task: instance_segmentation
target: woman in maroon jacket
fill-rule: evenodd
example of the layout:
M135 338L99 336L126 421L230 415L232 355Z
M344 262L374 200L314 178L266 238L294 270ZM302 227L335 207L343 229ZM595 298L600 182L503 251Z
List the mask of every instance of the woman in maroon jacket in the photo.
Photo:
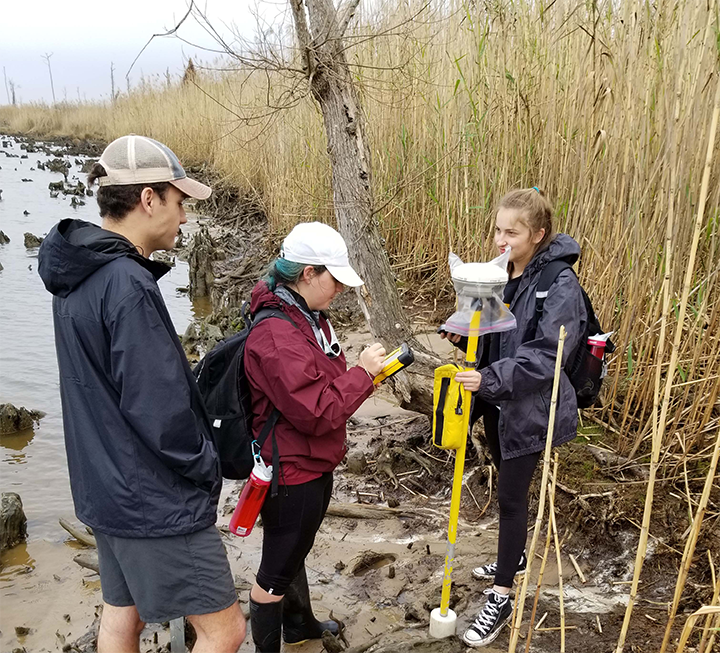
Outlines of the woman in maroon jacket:
M274 407L281 413L274 430L280 459L278 494L267 498L261 512L264 533L261 565L250 595L251 626L257 653L279 653L282 639L291 644L320 637L325 629L338 633L337 623L316 621L310 603L305 561L329 504L333 481L332 472L346 453L346 421L373 392L373 378L382 368L385 351L378 342L362 352L358 365L349 369L330 322L323 313L344 286L360 286L363 282L349 264L346 244L338 232L326 225L316 222L298 224L284 240L279 258L271 264L267 278L257 284L252 293L251 312L254 316L261 308L278 308L293 320L265 319L249 334L245 350L245 368L251 389L254 435L258 436ZM268 438L261 452L267 463L272 462L272 438Z

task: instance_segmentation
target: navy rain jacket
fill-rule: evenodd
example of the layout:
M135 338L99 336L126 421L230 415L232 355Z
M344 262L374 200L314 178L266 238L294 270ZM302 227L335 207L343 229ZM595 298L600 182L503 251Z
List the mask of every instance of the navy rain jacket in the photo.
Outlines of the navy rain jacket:
M488 403L499 406L499 437L502 459L510 459L542 451L545 446L560 326L564 325L567 331L563 354L563 366L567 365L571 355L576 351L586 327L587 315L578 279L572 270L564 270L550 287L536 331L531 333L536 307L536 290L542 271L549 262L560 258L574 264L580 256L580 246L567 234L558 234L546 249L536 254L523 272L518 288L510 306L518 325L517 329L492 335L499 339L499 360L481 369L482 381L476 396ZM553 442L557 446L573 439L577 434L577 401L575 391L563 367L561 374ZM478 361L482 358L484 339L479 342Z
M39 251L39 273L47 289L53 294L53 313L67 456L72 493L78 519L100 532L123 537L157 537L191 533L215 524L222 479L210 424L193 376L156 282L170 268L140 256L128 239L85 221L66 219L54 226Z

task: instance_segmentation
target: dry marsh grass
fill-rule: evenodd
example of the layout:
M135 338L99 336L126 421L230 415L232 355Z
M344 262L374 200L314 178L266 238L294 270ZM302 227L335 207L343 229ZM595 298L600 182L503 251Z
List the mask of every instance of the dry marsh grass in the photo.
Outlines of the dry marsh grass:
M720 64L719 12L714 2L553 2L546 8L532 1L426 5L411 1L386 4L356 27L347 56L362 90L371 139L377 216L404 293L449 291L446 259L450 248L469 260L492 254L493 205L508 188L541 185L556 204L557 228L574 236L584 249L579 274L607 328L615 330L619 347L611 365L602 420L618 433L618 449L624 453L647 453L651 435L655 371L660 364L666 374L697 209ZM258 191L273 226L280 231L300 220L314 218L332 221L332 196L322 117L311 99L286 75L256 72L201 72L195 85L145 84L111 104L0 107L0 127L6 131L110 139L129 132L148 134L170 145L187 164L206 163L227 182ZM709 190L676 369L667 424L663 462L672 476L686 455L705 451L720 423L720 302L718 296L720 197L720 168L717 152L711 164ZM662 287L668 251L672 253L670 276L671 309L663 348L659 342L663 298ZM291 98L293 106L281 112L268 111L266 102ZM670 213L674 222L668 247L665 234ZM373 33L384 35L373 40L361 37Z

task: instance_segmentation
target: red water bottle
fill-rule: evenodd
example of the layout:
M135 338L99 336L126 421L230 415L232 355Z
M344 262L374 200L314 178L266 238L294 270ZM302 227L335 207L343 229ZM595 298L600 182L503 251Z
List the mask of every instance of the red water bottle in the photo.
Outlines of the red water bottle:
M601 360L603 359L606 342L603 338L603 340L591 337L589 337L587 341L588 346L590 347L590 351L592 355Z
M231 532L241 537L246 537L250 534L256 522L272 480L272 466L266 466L261 457L256 453L254 467L241 493L236 507L230 520L229 527Z

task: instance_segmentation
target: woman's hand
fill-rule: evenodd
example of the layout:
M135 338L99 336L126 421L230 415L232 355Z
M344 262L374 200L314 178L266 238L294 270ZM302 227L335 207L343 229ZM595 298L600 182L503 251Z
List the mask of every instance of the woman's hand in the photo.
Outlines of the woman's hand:
M439 333L441 339L448 339L451 343L455 344L459 343L462 337L460 334L451 333L443 331Z
M374 377L378 375L383 368L386 351L380 343L375 343L362 351L359 357L359 365L365 369L370 376Z
M465 390L472 392L477 392L480 387L482 377L481 373L474 371L466 371L464 372L460 372L455 375L455 380L458 382L463 384Z

